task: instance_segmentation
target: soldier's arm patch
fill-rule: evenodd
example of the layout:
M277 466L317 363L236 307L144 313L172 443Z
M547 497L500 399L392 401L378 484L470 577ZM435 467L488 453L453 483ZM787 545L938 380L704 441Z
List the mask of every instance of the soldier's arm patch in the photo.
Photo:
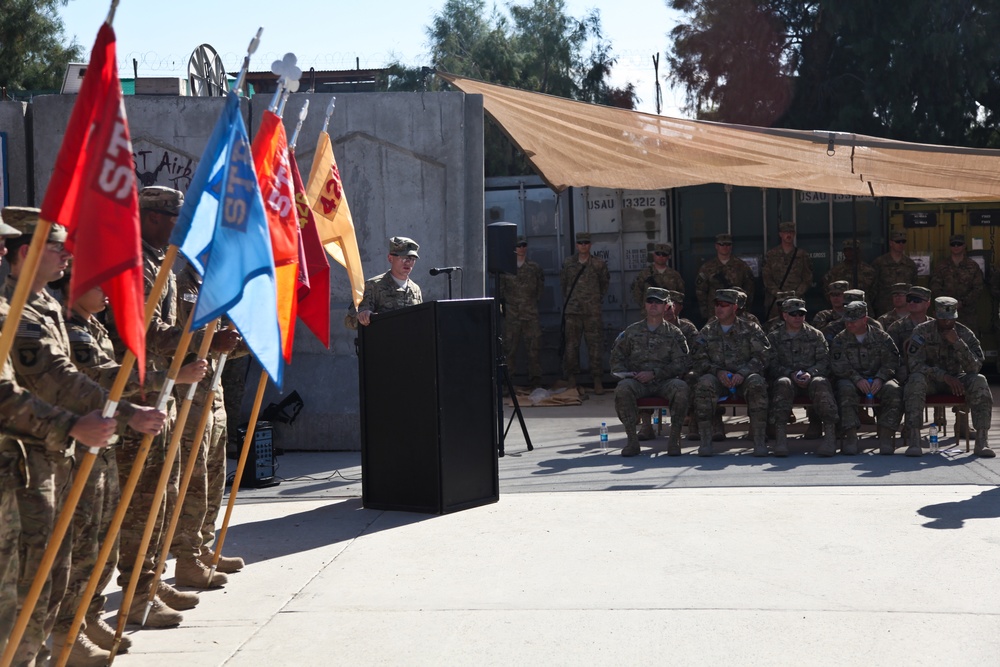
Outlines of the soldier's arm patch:
M73 357L78 364L89 364L91 359L91 351L89 347L84 345L74 345L72 347Z
M38 348L33 346L29 347L19 347L17 351L21 365L27 368L33 367L38 361Z
M706 340L704 336L700 335L694 340L695 345L701 346L705 345L707 341Z
M22 320L19 324L17 329L16 336L23 338L40 339L42 335L42 329L40 325L33 322Z

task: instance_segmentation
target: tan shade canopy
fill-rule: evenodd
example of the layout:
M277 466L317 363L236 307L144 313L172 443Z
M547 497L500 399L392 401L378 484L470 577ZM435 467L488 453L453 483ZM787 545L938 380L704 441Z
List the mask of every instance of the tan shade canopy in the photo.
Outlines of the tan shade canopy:
M617 189L653 190L710 183L816 191L837 194L941 200L1000 200L1000 151L908 143L840 132L787 130L679 119L584 103L441 73L437 74L465 93L483 95L485 111L498 123L553 189L590 186Z

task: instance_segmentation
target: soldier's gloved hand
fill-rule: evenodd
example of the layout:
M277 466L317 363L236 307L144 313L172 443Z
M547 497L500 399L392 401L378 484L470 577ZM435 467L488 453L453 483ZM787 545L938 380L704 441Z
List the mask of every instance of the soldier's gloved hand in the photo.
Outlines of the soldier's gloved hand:
M365 310L359 312L357 316L358 323L364 326L368 326L370 323L372 311Z
M943 380L948 386L952 394L956 396L964 396L964 387L958 379L949 375L945 375Z
M238 331L234 329L223 328L216 331L213 337L210 349L215 352L228 354L232 352L240 341L241 337Z
M116 429L116 421L112 418L104 418L98 409L80 417L69 432L70 437L89 447L102 448L107 446Z
M159 434L162 430L167 416L168 415L164 412L151 407L136 406L136 411L129 420L128 425L134 430L141 433L153 435Z
M193 384L198 382L205 377L208 369L208 364L207 360L197 360L181 367L176 378L176 384Z

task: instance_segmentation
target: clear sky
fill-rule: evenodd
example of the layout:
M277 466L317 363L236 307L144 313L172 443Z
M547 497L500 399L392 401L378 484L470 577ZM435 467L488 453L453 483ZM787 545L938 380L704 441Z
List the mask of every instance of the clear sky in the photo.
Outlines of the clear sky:
M426 27L445 1L422 2L410 0L283 0L275 3L256 0L120 0L115 18L120 72L122 77L132 77L133 59L138 60L138 76L185 76L191 51L205 42L215 47L229 71L237 70L256 29L264 27L260 47L251 62L251 70L266 70L287 51L295 53L302 68L332 69L379 68L396 59L410 66L427 64ZM619 59L611 81L617 86L631 80L641 99L639 110L655 112L653 54L660 53L661 83L664 87L664 114L678 115L683 96L670 90L663 80L668 32L675 24L677 15L666 7L666 0L565 0L569 15L582 18L592 7L600 10L604 31ZM76 38L88 55L100 25L111 6L110 0L71 0L61 12L68 36Z

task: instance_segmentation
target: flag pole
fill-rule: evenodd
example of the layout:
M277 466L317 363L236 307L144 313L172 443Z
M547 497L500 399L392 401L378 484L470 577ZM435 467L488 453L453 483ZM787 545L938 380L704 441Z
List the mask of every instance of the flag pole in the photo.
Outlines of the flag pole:
M309 106L309 99L306 99L301 110L294 130L291 138L288 143L288 148L291 153L294 153L296 148L297 142L301 129L308 114Z
M0 359L5 363L13 345L13 341L16 336L16 331L40 262L41 254L48 239L52 223L43 219L39 219L14 292L9 303L9 310L0 335Z
M0 659L0 665L9 666L33 612L72 520L74 514L100 449L87 447L79 466L74 472L74 481L63 505L26 598L8 641L7 647ZM116 411L126 382L135 363L135 355L128 350L102 412L104 418L112 417ZM151 298L146 307L146 326L152 317L156 302ZM77 631L67 635L66 645L71 648L79 628L77 624ZM18 278L17 291L24 284L31 285L32 280L23 281L26 276L22 275ZM163 274L162 282L157 276L161 293L169 274L169 270ZM86 599L88 605L93 593Z
M163 544L158 560L155 566L154 575L147 598L146 615L153 604L154 598L168 558L171 546L179 521L184 502L195 468L198 459L195 453L195 447L200 447L207 425L208 420L212 413L212 406L220 383L221 377L227 358L227 353L222 353L207 392L204 406L194 432L194 437L192 441L192 451L186 463L179 485L176 503L167 529L164 535ZM190 394L192 399L198 384L193 384ZM143 625L146 619L144 614Z
M163 503L185 424L188 418L197 384L192 384L182 403L166 453L149 513L128 584L124 593L118 616L116 632L109 662L109 666L114 661L137 588L141 570L155 526L160 507ZM218 318L209 323L204 331L197 357L200 361L206 358L218 321ZM175 365L178 372L185 356L181 354L175 357L171 366L171 373L176 377ZM183 335L190 341L193 334L190 330L195 310L192 309ZM146 606L143 616L143 625L152 604Z
M327 132L330 121L335 108L336 97L332 96L326 110L324 121L321 128L321 134Z
M211 566L212 576L216 571L222 554L229 523L248 456L253 443L256 425L268 377L266 370L262 369L254 402L236 471L233 479L223 523L213 549L214 557Z

